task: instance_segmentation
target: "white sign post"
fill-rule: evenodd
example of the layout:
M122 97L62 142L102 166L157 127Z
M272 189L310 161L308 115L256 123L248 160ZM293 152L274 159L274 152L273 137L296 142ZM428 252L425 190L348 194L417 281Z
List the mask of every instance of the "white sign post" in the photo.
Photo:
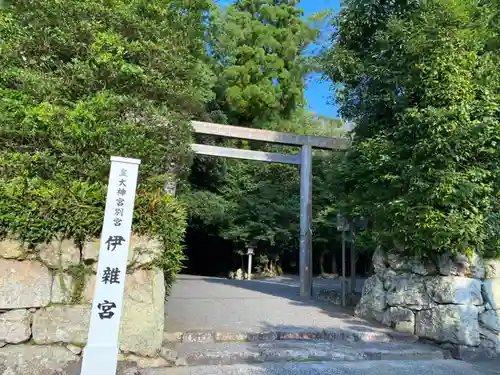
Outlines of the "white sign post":
M109 179L105 212L100 245L96 285L93 301L87 346L84 351L81 375L116 375L119 346L118 340L125 282L128 253L130 242L135 194L140 160L118 157L111 157L111 167Z

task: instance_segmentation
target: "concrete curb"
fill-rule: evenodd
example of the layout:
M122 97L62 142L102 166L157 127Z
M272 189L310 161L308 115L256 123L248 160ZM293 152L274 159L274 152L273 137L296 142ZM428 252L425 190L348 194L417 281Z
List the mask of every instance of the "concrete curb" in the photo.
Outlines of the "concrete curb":
M317 340L338 341L361 342L394 342L415 343L420 339L414 335L395 332L387 332L365 329L367 330L334 328L328 329L291 329L286 328L282 329L269 330L257 332L229 332L210 330L206 331L164 332L164 343L202 343L225 342L246 342L285 340Z
M444 360L444 354L440 349L419 344L397 343L388 343L342 342L325 341L283 340L279 341L208 343L183 343L177 345L177 357L175 361L175 366L226 365L249 363L283 362L347 361L386 360Z
M401 361L383 360L379 361L341 362L295 363L269 363L249 365L209 366L145 369L140 370L140 375L264 375L379 375L393 374L398 375L413 375L417 374L436 375L484 375L484 373L476 370L472 365L455 360Z

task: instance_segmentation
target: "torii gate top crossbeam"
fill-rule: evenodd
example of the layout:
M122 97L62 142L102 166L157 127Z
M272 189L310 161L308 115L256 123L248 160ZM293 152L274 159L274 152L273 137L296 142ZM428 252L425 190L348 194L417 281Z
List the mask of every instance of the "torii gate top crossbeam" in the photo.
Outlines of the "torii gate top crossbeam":
M320 136L306 135L297 134L250 128L196 121L191 122L195 133L219 136L240 139L262 141L270 143L299 146L307 145L314 148L330 150L344 150L348 148L349 140L342 138L332 138Z

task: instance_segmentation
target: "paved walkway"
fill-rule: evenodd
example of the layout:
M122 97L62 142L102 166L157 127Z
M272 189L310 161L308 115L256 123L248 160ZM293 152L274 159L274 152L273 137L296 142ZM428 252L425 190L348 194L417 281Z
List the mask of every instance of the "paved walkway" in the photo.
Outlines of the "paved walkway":
M471 365L458 361L443 360L439 361L420 361L357 361L346 362L342 361L332 362L319 362L303 363L299 362L254 364L226 366L203 366L170 368L166 370L158 369L150 369L140 373L143 375L385 375L389 374L400 375L487 375L475 369Z
M496 359L484 360L472 360L470 361L473 365L475 369L483 375L500 375L500 358L494 358Z
M330 303L316 300L304 301L299 296L298 277L283 277L270 280L260 280L242 281L185 275L181 275L177 283L173 286L171 295L166 304L166 332L206 331L205 330L224 332L256 332L295 329L312 330L316 329L366 332L370 335L379 332L385 333L390 332L387 328L370 324L352 316L352 311L342 309ZM443 375L500 375L500 360L469 361L470 363L446 360L416 361L393 360L389 361L313 362L307 363L267 363L255 365L213 366L200 366L146 370L140 374L149 375L279 375L285 374L338 375L370 375L392 373L400 375L428 374ZM314 280L315 293L323 288L339 288L338 280ZM241 343L211 344L212 345L229 345L234 349L235 345L252 345L252 343ZM357 289L361 288L363 282L359 280ZM273 348L280 346L274 343Z
M370 325L352 316L352 311L346 310L327 302L301 299L299 295L298 279L294 277L285 277L268 280L234 280L186 275L181 275L173 287L166 305L165 331L170 332L182 332L198 330L216 330L230 332L244 332L262 331L279 328L318 328L322 329L331 328L350 328L364 326L370 328L382 329L382 327ZM338 280L315 280L315 291L333 285L338 285ZM360 281L358 290L362 285Z

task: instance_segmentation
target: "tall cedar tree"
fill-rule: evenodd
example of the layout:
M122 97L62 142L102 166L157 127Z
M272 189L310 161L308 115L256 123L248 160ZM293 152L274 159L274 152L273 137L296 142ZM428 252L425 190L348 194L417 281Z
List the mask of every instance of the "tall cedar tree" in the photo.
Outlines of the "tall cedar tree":
M228 116L231 123L252 126L257 120L266 121L291 117L296 109L304 104L304 77L307 72L306 60L303 55L304 49L318 36L318 31L310 27L306 21L302 19L303 11L297 7L298 0L238 0L224 11L214 15L212 22L211 39L211 47L219 78L217 86L218 103Z

